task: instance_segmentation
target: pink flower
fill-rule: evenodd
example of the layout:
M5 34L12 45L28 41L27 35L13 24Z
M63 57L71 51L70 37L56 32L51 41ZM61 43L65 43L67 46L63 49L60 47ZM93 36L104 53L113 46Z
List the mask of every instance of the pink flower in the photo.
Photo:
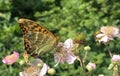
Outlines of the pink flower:
M14 51L13 54L9 55L8 55L4 58L3 58L2 62L9 65L15 63L13 62L17 62L16 61L19 57L19 53L18 53Z
M60 48L54 53L54 57L56 65L55 65L56 67L59 63L60 61L62 63L67 62L69 64L75 63L74 62L76 59L76 57L73 52L71 52L73 46L73 42L72 39L67 39L64 43L60 43L59 46Z
M96 37L97 38L99 39L99 42L104 42L105 43L109 41L109 40L113 40L113 37L120 37L119 29L117 27L111 26L103 26L105 27L101 27L100 32L102 33L97 34Z
M100 31L105 34L108 35L116 37L120 36L119 33L119 29L117 27L111 26L105 26L100 28L102 29Z
M112 59L110 60L114 63L120 62L120 55L113 55Z
M95 63L93 63L89 62L86 67L88 71L92 71L92 70L96 69L96 67Z

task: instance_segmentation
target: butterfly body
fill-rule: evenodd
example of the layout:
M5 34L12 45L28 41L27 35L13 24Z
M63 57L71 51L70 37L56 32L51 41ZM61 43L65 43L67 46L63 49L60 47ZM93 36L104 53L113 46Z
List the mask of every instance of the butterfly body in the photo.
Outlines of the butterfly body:
M56 46L57 42L58 39L49 31L44 27L39 24L38 23L28 19L19 19L18 22L22 30L24 39L24 43L25 49L28 54L30 54L30 56L37 57L42 54L43 54L48 51L55 46Z

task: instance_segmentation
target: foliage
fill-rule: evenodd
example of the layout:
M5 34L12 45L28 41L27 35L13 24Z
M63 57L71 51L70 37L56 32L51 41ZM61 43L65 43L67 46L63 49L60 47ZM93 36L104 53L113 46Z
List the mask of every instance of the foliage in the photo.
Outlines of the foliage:
M110 63L110 59L109 55L107 51L106 52L107 48L106 46L95 41L95 36L94 38L95 33L99 30L101 26L111 25L115 25L120 28L120 15L119 17L120 12L119 7L120 9L120 2L117 0L9 0L0 0L0 49L1 53L0 61L6 54L10 54L14 50L18 51L21 55L21 60L22 58L22 54L24 50L22 34L18 24L17 22L18 18L28 18L34 20L35 20L50 30L55 34L60 36L60 41L64 41L68 38L70 38L74 39L78 33L83 33L85 34L85 38L87 42L85 45L89 45L91 48L91 50L86 61L85 66L89 61L93 61L97 64L97 68L94 73L94 76L96 76L99 74L103 74L106 76L111 76L111 72L106 68L108 67ZM82 68L77 60L75 63L71 65L65 64L61 64L57 67L55 68L57 73L56 72L55 76L81 76L82 72ZM21 69L18 62L10 66L8 66L0 62L1 69L0 71L0 75L3 76L17 76ZM115 41L111 42L110 41L109 49L110 47L112 53L114 53L119 54L120 46L119 48L120 43L120 39L116 39ZM48 55L43 56L43 59L52 66L53 66L54 62L52 57L48 54ZM84 45L82 45L81 52L82 57L84 54L83 49Z

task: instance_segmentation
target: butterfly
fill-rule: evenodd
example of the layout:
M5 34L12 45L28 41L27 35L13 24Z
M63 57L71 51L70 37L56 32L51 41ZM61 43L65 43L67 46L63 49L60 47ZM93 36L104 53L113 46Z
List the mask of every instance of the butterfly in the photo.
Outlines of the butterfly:
M28 61L29 56L36 57L38 57L48 51L55 47L58 41L58 37L57 37L52 33L44 27L37 23L37 22L27 19L19 19L18 22L20 26L21 30L22 29L24 40L25 51L23 55L26 61Z

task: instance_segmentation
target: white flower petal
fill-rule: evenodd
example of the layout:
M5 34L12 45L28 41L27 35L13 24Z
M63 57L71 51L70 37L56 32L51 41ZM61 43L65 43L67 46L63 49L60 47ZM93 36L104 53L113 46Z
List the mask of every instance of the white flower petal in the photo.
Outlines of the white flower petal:
M100 41L101 42L107 42L108 40L108 36L105 36L101 38Z
M116 35L119 34L119 29L118 28L114 28L114 33L112 34Z
M61 58L60 53L57 53L57 51L54 55L55 64L56 63L58 63L59 62Z
M105 29L108 28L104 26L102 27L101 27L100 31L103 33L105 33Z
M19 72L19 76L24 76L23 72Z
M96 37L98 38L100 38L106 35L104 34L97 34Z
M116 37L120 37L119 29L115 27L114 29L113 36Z
M59 63L61 59L61 57L59 53L55 53L54 55L54 59L56 64L54 66L56 67Z
M110 40L113 40L113 37L112 36L107 38Z
M68 49L72 48L73 46L73 40L71 39L67 39L64 43L64 47Z
M49 66L48 65L44 63L42 68L39 74L37 75L42 76L44 76L47 72L49 68Z
M69 52L66 56L66 62L69 64L73 64L76 59L76 56L72 53L70 54Z

